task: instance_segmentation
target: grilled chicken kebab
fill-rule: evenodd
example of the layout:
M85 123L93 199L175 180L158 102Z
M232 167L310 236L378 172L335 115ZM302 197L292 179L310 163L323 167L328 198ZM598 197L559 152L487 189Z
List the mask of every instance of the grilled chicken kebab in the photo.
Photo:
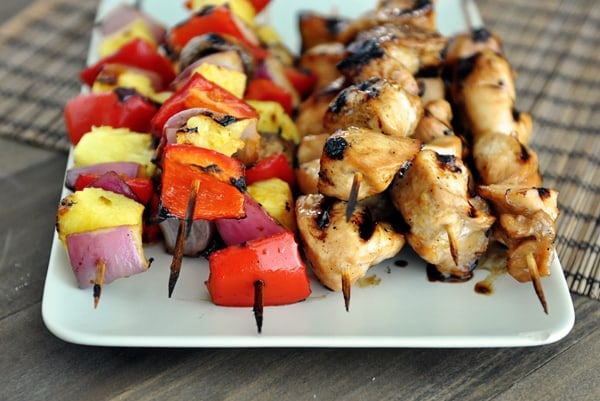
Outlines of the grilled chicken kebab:
M436 30L433 2L410 0L381 0L373 11L355 20L325 17L312 13L303 14L300 19L303 52L299 63L319 76L315 91L300 104L296 120L303 137L297 151L299 197L295 206L299 230L309 260L319 280L331 290L342 290L348 308L351 284L366 274L367 269L398 252L406 240L413 249L444 276L467 278L488 246L490 235L508 248L508 272L519 281L532 281L546 311L538 276L549 275L557 214L556 191L542 188L536 154L526 145L532 130L531 116L515 111L514 74L502 53L502 43L497 36L482 29L445 39ZM406 222L405 232L398 234L384 219ZM366 220L382 230L364 230Z
M542 187L542 180L538 167L537 155L527 144L531 134L532 126L531 115L515 110L515 94L514 73L501 51L502 47L498 39L482 28L457 37L449 47L447 54L447 63L452 80L450 93L460 121L472 144L472 157L478 180L478 193L492 204L497 219L493 229L493 237L508 248L508 272L520 282L531 281L546 313L547 307L541 284L540 276L549 276L554 249L553 244L556 233L556 220L558 216L557 198L559 194L554 190Z

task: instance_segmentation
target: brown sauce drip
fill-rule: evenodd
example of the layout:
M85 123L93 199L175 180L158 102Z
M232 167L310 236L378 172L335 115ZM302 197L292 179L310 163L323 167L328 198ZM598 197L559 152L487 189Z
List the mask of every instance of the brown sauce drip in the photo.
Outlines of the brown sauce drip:
M426 269L428 281L433 282L458 283L463 283L470 280L474 275L470 272L464 276L460 277L451 275L447 275L443 274L432 264L428 263Z
M393 262L396 267L404 268L408 266L408 262L404 260L397 260Z

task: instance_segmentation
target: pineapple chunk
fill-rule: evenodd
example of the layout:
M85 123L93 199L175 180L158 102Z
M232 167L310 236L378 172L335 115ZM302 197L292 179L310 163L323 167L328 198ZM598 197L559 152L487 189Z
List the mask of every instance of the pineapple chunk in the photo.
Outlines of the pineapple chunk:
M87 188L74 192L61 200L58 210L56 227L60 239L66 247L66 237L73 234L124 225L136 227L135 233L139 232L141 239L142 227L142 215L145 207L139 203L120 194L98 188Z
M247 81L247 76L243 72L235 71L215 64L203 63L193 70L195 73L199 73L207 79L225 89L237 97L241 99L245 93Z
M119 30L104 38L100 44L99 49L99 55L101 59L116 52L124 45L134 39L143 39L154 46L158 46L151 31L143 19L139 18L132 21Z
M241 137L248 126L253 123L253 119L246 119L237 121L224 126L220 124L209 116L200 115L189 118L186 125L187 132L178 132L176 138L178 144L188 144L214 150L229 156L231 156L239 150L244 148L245 144Z
M283 42L280 36L273 26L267 25L261 25L256 26L255 30L261 42L270 45L275 45L282 44Z
M97 80L94 83L91 89L92 93L108 92L120 87L121 88L128 88L135 89L138 93L155 101L155 102L162 103L173 93L169 92L156 92L153 87L151 79L143 73L128 70L118 74L116 81L112 82Z
M295 216L293 194L287 182L277 178L273 178L265 180L259 181L247 186L248 193L266 210L269 215L275 219L285 227L291 231L295 232L297 227Z
M218 6L228 4L232 12L248 25L253 26L256 13L255 9L249 0L191 0L188 2L189 8L193 11L198 11L207 6Z
M154 156L154 150L152 146L153 139L151 134L133 132L126 128L114 128L106 126L100 127L93 127L91 131L83 135L80 141L76 146L73 153L75 166L83 166L106 162L125 161L137 162L145 167L145 171L141 171L141 176L151 177L154 173L156 167L152 160Z
M247 100L247 103L257 110L260 116L258 126L259 132L270 133L274 133L280 135L283 139L290 140L297 144L301 141L301 136L294 122L279 103L274 101L269 101Z

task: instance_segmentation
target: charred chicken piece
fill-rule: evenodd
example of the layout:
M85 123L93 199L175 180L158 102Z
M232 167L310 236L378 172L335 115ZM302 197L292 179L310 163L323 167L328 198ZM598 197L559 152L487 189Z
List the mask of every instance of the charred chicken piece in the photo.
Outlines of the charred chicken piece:
M498 220L494 227L494 237L509 248L509 273L518 280L522 282L531 280L527 259L527 254L534 254L540 276L546 276L550 274L550 265L553 253L553 248L552 244L555 238L555 222L559 214L557 203L558 192L554 190L541 187L532 187L514 188L504 185L490 185L488 186L480 186L478 191L481 196L491 202L498 216Z
M343 88L346 79L342 78L336 80L326 87L313 93L300 104L295 122L299 132L304 136L318 134L328 131L324 125L324 117L331 103Z
M308 11L300 13L298 22L301 40L301 54L316 46L325 43L337 42L342 43L341 34L347 29L350 22L349 20L341 17L331 16L325 16L318 13Z
M411 161L421 148L421 142L411 138L389 136L370 129L350 126L344 129L339 129L326 140L320 160L320 167L318 189L324 195L348 201L351 195L355 177L360 176L361 183L357 191L356 199L360 200L383 192L391 183L396 173Z
M300 67L308 69L318 78L313 91L318 91L326 87L342 75L337 69L337 65L347 54L345 46L340 43L334 42L329 42L314 46L305 52L300 56L299 63Z
M402 174L397 175L390 190L391 197L395 207L399 210L410 229L406 235L408 243L419 256L436 267L442 275L457 277L469 277L481 254L488 248L488 232L495 220L489 213L484 202L470 196L468 190L468 170L460 159L451 155L441 155L429 150L423 150L415 158L409 169Z
M514 74L508 62L505 58L489 49L485 49L466 59L461 59L457 66L455 79L451 88L451 96L461 113L464 126L470 133L476 139L490 132L503 134L517 137L521 143L527 144L532 130L532 119L528 113L520 112L515 109L515 93Z
M365 31L374 27L386 24L401 26L429 31L435 31L437 28L434 1L428 0L381 0L375 9L350 22L344 29L338 33L337 39L343 43L348 43L354 39L358 33Z
M350 288L358 279L364 277L369 268L397 254L405 243L404 235L394 231L389 223L376 221L368 208L359 205L354 211L351 219L346 222L346 202L318 194L300 196L296 202L296 213L299 232L307 258L316 276L323 285L334 291L343 291L347 311L349 306Z
M411 50L417 54L417 64L413 66L415 60L410 59L411 64L406 65L413 72L424 69L433 69L441 66L443 59L442 55L448 43L448 38L442 35L437 31L404 25L392 24L383 24L359 33L354 41L348 46L350 51L355 44L370 41L374 41L384 48L403 47Z
M337 64L338 71L347 78L350 82L357 83L366 80L372 77L377 77L391 81L396 83L412 94L418 96L419 88L414 76L419 67L418 53L414 50L404 46L398 45L391 41L365 40L351 44L348 48L348 55Z
M491 32L485 28L477 28L467 32L453 36L448 43L445 53L445 63L449 65L456 65L462 59L468 58L480 52L485 49L489 49L498 54L504 53L501 39L495 33Z
M330 104L323 119L324 128L330 132L340 128L355 126L368 128L379 131L392 136L411 136L423 114L423 109L419 97L408 92L397 84L381 78L374 77L368 80L350 86L342 90Z
M446 99L446 90L444 82L441 77L419 77L416 78L419 89L419 95L421 98L422 104L425 105L430 102L436 100L442 100Z
M419 122L413 136L425 143L429 143L436 138L446 136L453 135L452 121L453 115L451 105L445 100L439 99L430 102L424 105L424 113L422 118Z
M493 184L508 184L520 186L536 186L541 185L542 179L539 173L537 154L528 147L520 142L516 137L510 136L500 133L489 133L475 140L472 150L475 165L480 182L486 185Z

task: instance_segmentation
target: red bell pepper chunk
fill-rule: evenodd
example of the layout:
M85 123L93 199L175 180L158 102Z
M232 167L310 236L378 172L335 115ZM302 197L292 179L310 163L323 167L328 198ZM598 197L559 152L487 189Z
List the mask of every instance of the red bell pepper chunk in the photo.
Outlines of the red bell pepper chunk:
M256 78L249 81L244 98L252 100L275 101L281 104L287 114L291 116L293 109L293 101L291 93L289 91L270 80L265 78Z
M256 59L261 60L267 56L268 51L255 42L249 39L240 26L243 22L237 19L228 6L213 6L208 7L193 15L186 20L175 26L170 30L167 36L167 42L169 46L176 51L180 50L193 38L204 34L213 33L230 36L235 38L248 47Z
M76 145L84 134L90 131L93 126L110 126L114 128L127 128L135 132L150 132L150 121L159 108L155 103L131 89L119 88L111 92L81 94L68 101L64 110L64 115L67 132L72 143Z
M123 46L116 52L102 59L80 72L80 79L90 87L105 64L121 64L131 66L136 68L149 70L157 73L162 79L162 85L161 89L167 89L169 85L174 79L176 75L175 71L170 61L166 57L162 55L150 44L146 40L139 39L134 39Z
M305 266L301 258L294 235L289 230L271 236L263 237L240 244L230 246L212 253L209 257L210 276L205 283L212 299L215 304L225 306L239 306L244 307L253 306L254 300L254 283L259 280L264 281L263 296L263 303L267 306L290 304L306 299L311 293L310 285Z
M134 178L126 177L120 177L124 182L132 191L136 196L138 201L142 204L146 205L152 198L154 191L154 185L152 179L145 177L138 177ZM77 178L75 183L74 190L78 191L89 186L93 186L93 184L100 176L100 174L80 174Z
M273 178L279 178L287 182L290 186L290 188L294 188L295 182L295 175L292 167L284 154L279 153L259 160L251 167L246 171L246 183L249 185L255 182Z
M309 95L312 91L314 87L317 82L317 76L311 71L307 69L301 68L289 67L285 67L285 74L288 80L291 84L296 90L299 94L302 99Z
M264 9L270 2L272 0L250 0L250 1L254 8L256 12L257 13L258 13Z
M186 218L187 205L192 187L198 182L199 186L193 213L193 220L200 219L212 220L220 218L241 218L245 216L244 199L243 193L245 190L244 165L236 159L210 149L202 148L190 145L182 145L172 144L166 146L164 151L161 192L161 201L168 214L173 215L181 219Z
M255 109L220 86L208 80L200 74L196 73L189 79L187 83L165 101L151 120L152 131L156 136L161 136L163 128L170 117L181 111L192 108L198 107L207 109L236 117L240 119L251 118L258 118L259 116Z

